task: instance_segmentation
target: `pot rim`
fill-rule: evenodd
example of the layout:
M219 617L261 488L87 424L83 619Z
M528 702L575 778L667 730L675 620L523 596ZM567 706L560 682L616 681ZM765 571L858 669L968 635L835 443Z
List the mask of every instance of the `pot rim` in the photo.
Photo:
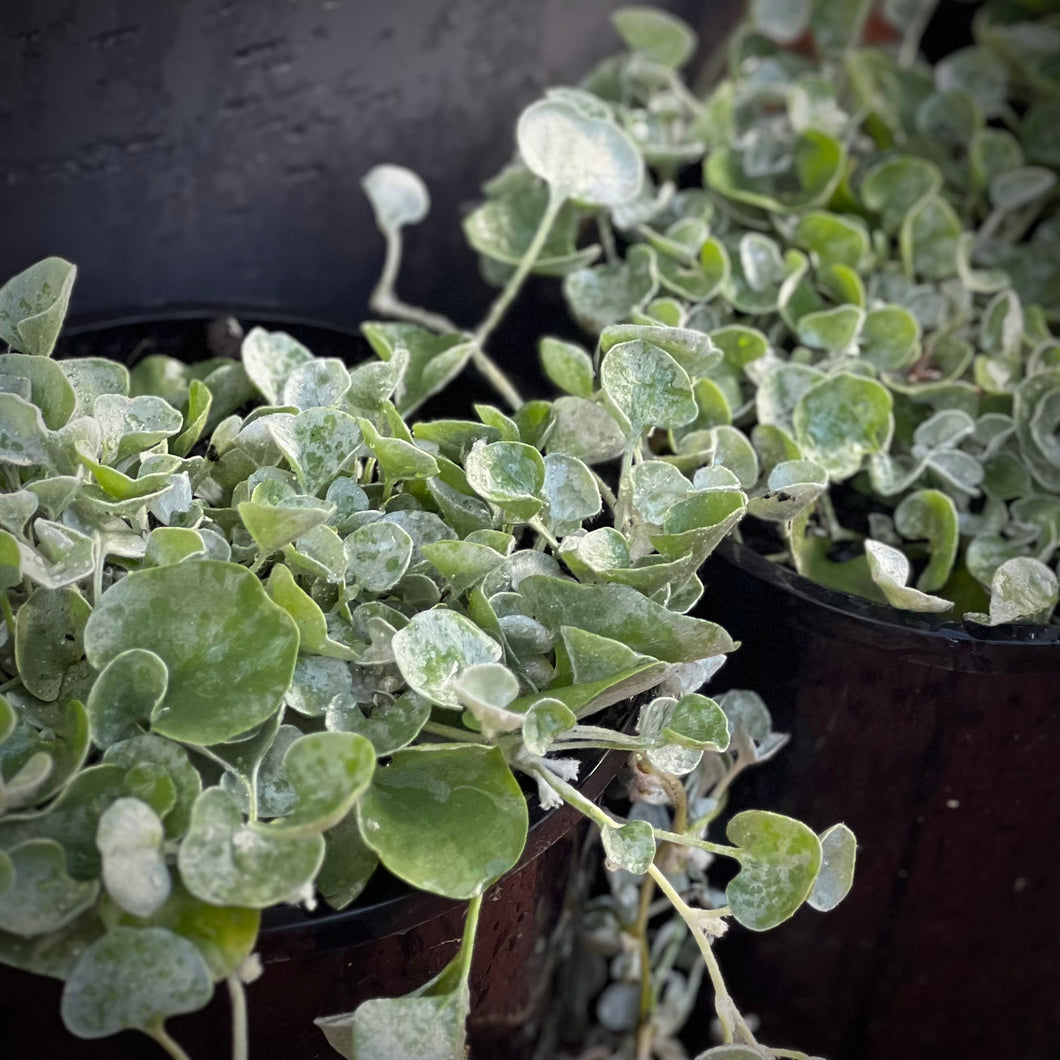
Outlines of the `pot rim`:
M257 951L266 963L361 944L393 934L410 930L451 910L464 908L467 902L419 890L399 879L388 875L383 877L384 896L369 904L360 904L360 897L344 910L324 909L321 913L309 914L299 906L273 906L265 911L271 924L264 917L258 936ZM537 820L531 820L525 847L517 863L487 890L487 894L538 857L585 819L573 806L565 804L557 809L537 810ZM618 774L626 755L621 750L576 752L570 756L580 758L585 772L578 784L579 792L595 802ZM627 717L653 693L647 691L606 709L623 710ZM384 872L381 864L375 872ZM536 807L530 806L532 818Z
M767 559L748 545L726 537L718 546L717 553L722 559L772 588L791 595L802 601L849 619L855 619L881 633L904 637L917 636L954 645L963 644L973 645L996 644L1029 649L1060 646L1060 624L1008 624L991 627L968 621L944 618L936 614L901 610L816 583L784 565Z
M254 305L250 303L214 303L191 302L187 303L168 303L155 306L86 312L72 314L64 325L60 337L81 337L91 333L115 328L168 323L208 322L215 319L227 317L279 325L290 325L330 331L340 335L362 337L358 327L341 324L283 309L273 304Z

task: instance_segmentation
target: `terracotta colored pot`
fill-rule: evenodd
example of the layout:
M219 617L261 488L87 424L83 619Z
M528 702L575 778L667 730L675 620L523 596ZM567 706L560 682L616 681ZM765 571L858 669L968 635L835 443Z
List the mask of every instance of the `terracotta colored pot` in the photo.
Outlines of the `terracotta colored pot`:
M801 818L817 831L844 820L860 840L854 888L841 907L824 916L804 908L789 922L761 936L734 930L719 949L736 1001L761 1013L763 1040L843 1060L1053 1060L1060 1055L1060 907L1060 806L1055 785L1060 738L1060 626L991 629L896 611L823 588L729 541L705 570L704 612L744 643L715 679L714 688L741 687L759 690L791 742L774 760L740 781L736 798Z

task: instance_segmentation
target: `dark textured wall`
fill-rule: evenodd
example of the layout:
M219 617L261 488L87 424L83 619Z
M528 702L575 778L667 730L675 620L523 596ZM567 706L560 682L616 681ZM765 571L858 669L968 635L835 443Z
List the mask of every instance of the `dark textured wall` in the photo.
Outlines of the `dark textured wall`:
M571 81L619 45L608 20L614 0L0 0L0 275L3 279L48 253L66 256L81 267L72 309L75 314L186 303L232 304L291 311L343 324L359 321L383 251L357 181L370 166L384 160L410 165L427 180L436 203L430 220L412 233L402 291L466 319L485 298L459 231L459 206L509 156L517 112L549 84ZM664 5L703 28L708 45L719 40L740 5L732 0L672 0Z

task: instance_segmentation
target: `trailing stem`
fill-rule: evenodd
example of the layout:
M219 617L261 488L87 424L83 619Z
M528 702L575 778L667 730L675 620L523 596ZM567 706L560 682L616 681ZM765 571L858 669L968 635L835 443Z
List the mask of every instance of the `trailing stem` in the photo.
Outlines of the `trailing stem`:
M648 869L649 874L670 901L674 909L684 920L701 952L715 992L715 1008L722 1030L723 1040L727 1043L738 1042L749 1045L757 1045L755 1037L736 1007L727 989L711 944L699 921L702 911L695 910L687 904L658 867L653 864ZM713 916L720 911L712 911Z

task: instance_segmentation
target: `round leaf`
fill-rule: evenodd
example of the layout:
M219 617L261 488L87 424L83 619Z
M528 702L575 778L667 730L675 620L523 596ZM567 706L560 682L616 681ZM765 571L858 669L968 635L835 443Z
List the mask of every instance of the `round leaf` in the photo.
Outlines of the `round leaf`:
M587 116L569 104L553 100L543 100L523 111L518 123L517 138L520 152L528 168L552 187L553 193L591 205L613 207L633 200L640 191L644 178L644 165L640 154L630 139L617 125L606 119Z
M192 894L208 903L262 909L282 901L295 899L314 878L324 855L324 841L318 834L286 836L267 826L252 827L245 823L233 799L222 788L209 788L200 795L193 808L189 830L179 849L178 863L182 880Z
M98 892L98 883L94 880L75 880L68 874L66 854L60 843L48 838L33 838L14 846L6 852L0 852L0 883L7 875L9 885L0 891L0 930L24 937L32 937L62 929L95 902Z
M176 565L133 572L103 593L85 628L85 651L91 665L101 669L123 652L135 647L156 653L169 671L169 685L162 705L156 711L151 726L161 735L197 745L226 741L256 726L276 712L293 674L298 648L298 629L285 611L270 601L257 577L244 567L220 561L190 560Z
M740 848L736 855L742 868L726 889L727 900L737 921L752 930L765 931L788 919L809 896L822 864L821 842L811 830L797 820L765 811L749 810L738 814L729 821L726 831L728 838Z
M389 871L421 889L453 898L470 898L481 893L517 862L525 844L528 820L526 799L499 749L474 746L432 746L396 751L389 765L379 769L357 808L361 833Z
M136 916L149 917L163 905L170 894L171 882L162 848L164 832L160 819L147 804L135 798L119 798L104 811L97 826L96 841L102 857L102 878L108 893L121 908Z
M629 423L634 437L650 426L669 428L678 427L694 419L698 411L690 380L683 368L667 353L655 344L637 339L617 344L607 351L601 363L601 383L608 400Z
M526 443L501 441L473 449L468 455L465 467L468 484L484 498L499 506L516 518L522 520L529 520L542 508L544 501L542 494L545 481L545 464L539 451Z
M395 660L404 678L413 690L438 705L459 709L461 704L454 687L455 681L466 668L477 664L498 662L503 654L500 645L466 617L443 607L415 614L406 627L394 635L392 643Z
M109 931L84 952L68 978L63 992L61 1011L64 1024L73 1034L86 1039L103 1038L127 1028L154 1029L169 1015L196 1011L206 1005L214 991L209 970L202 956L193 943L162 927L137 928L120 926Z
M616 829L604 828L601 833L608 866L612 869L621 869L636 875L643 875L653 863L656 851L655 840L651 826L647 821L638 820L627 823Z
M858 471L866 454L882 451L888 443L893 429L892 399L888 390L876 381L863 377L842 373L823 380L810 387L797 402L793 417L796 439L808 459L823 467L834 481L849 477Z
M344 732L325 732L303 735L290 745L283 760L284 772L298 799L292 814L271 823L269 831L287 836L314 835L334 826L346 815L367 787L375 766L375 749L365 736Z
M87 707L94 743L103 748L140 733L150 720L152 713L163 701L168 684L168 672L162 659L152 652L136 648L121 653L110 660L98 677L88 697Z
M362 179L361 185L372 206L378 226L385 233L392 233L407 225L420 223L429 212L430 200L426 185L416 173L404 167L390 164L382 164L372 167Z

